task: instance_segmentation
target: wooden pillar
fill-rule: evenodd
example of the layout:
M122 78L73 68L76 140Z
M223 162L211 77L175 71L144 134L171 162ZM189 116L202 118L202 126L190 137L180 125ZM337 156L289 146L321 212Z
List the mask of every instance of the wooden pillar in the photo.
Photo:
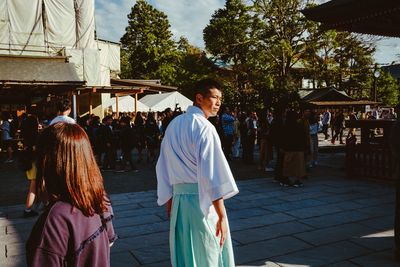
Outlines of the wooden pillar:
M138 99L138 95L136 92L135 96L134 109L135 113L137 113L138 109L138 101L137 97Z
M76 109L77 117L81 116L80 115L80 91L78 91L78 94L76 96Z
M92 99L92 92L90 92L89 95L89 113L90 115L93 114L93 110Z
M119 112L118 100L118 96L116 94L116 109L117 119L119 116L118 117Z

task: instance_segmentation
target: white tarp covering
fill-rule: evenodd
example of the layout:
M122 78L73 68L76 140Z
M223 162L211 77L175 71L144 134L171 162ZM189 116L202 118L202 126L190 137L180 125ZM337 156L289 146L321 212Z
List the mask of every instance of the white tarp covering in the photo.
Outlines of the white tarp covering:
M42 55L40 53L32 51L40 51L45 52L44 41L44 33L42 19L42 0L32 0L28 1L24 0L1 0L4 2L6 1L9 23L9 42L11 45L11 54L38 55Z
M110 81L106 84L102 84L100 80L100 58L98 49L91 49L85 48L84 51L83 59L84 67L84 76L86 83L87 86L110 86Z
M114 71L119 73L120 71L120 45L118 44L108 42L99 40L97 42L99 50L100 50L100 60L101 64L109 69L109 70Z
M66 53L69 58L69 62L74 63L79 78L86 82L86 86L109 86L109 80L107 84L100 84L100 62L99 53L98 49L66 49Z
M99 40L97 41L100 57L100 81L102 85L110 85L110 75L112 71L119 73L120 71L120 45L112 43Z
M194 101L192 101L183 95L178 92L173 92L169 93L157 94L147 95L140 99L140 103L141 102L146 105L152 110L150 111L163 111L167 108L171 108L173 111L177 103L182 110L186 110L188 106L192 105Z
M7 8L7 2L8 1L2 0L0 2L0 53L3 54L6 52L5 49L9 50L9 22Z
M0 0L0 54L46 55L46 48L53 55L61 49L65 47L67 56L70 56L70 62L75 63L78 76L85 81L87 86L110 86L110 71L120 73L120 45L107 42L102 42L100 51L95 36L95 0ZM28 51L30 50L41 51L40 53Z
M134 106L135 98L131 96L121 96L123 97L118 97L118 112L134 112ZM110 98L108 102L104 105L103 106L107 108L112 108L112 112L116 112L116 98L114 97ZM149 107L139 101L137 103L138 111L144 112L148 112L149 111Z
M77 4L76 17L78 29L77 30L78 35L77 46L79 48L87 48L94 49L98 47L95 40L95 11L94 0L75 0Z
M83 58L83 50L79 49L66 49L66 54L69 58L69 62L74 63L77 75L83 81L84 81L84 77Z
M76 40L76 21L74 5L74 0L43 0L45 4L46 20L46 39L49 45L49 46L64 47L74 47Z

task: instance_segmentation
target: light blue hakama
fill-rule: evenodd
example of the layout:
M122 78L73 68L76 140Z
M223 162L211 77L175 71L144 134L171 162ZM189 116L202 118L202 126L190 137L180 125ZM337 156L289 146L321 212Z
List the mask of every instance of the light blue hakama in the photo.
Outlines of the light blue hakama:
M219 245L220 236L216 237L216 224L218 217L213 207L207 218L203 214L200 208L198 188L198 184L175 184L173 187L173 201L171 214L170 229L171 262L173 267L235 267L234 258L231 239L228 225L228 231L225 243L221 249Z

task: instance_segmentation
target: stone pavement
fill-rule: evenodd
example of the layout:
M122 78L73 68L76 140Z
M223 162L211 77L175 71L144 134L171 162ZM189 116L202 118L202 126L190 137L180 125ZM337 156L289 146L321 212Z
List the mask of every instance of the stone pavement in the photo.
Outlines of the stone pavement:
M272 182L271 177L237 182L241 193L226 202L234 246L236 262L238 266L364 266L383 267L400 266L394 262L392 257L393 237L394 192L391 186L372 182L347 180L330 174L328 165L320 167L322 171L317 175L312 176L303 188L283 188ZM147 191L115 194L111 196L115 213L114 227L120 238L111 249L111 266L169 266L168 229L169 225L165 215L165 208L156 206L156 191ZM7 267L25 266L24 243L35 220L21 218L22 205L0 207L0 266Z

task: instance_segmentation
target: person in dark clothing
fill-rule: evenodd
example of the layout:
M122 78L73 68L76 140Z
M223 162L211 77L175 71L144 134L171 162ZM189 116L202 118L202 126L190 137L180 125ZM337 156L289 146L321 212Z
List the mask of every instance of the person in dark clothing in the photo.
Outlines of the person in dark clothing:
M174 117L174 113L171 108L166 108L163 113L164 113L165 116L163 120L162 121L162 129L163 135L164 135L170 122L171 122Z
M397 261L400 261L400 117L397 117L397 121L394 124L391 131L390 140L390 145L392 152L394 165L395 165L394 175L396 190L395 221L394 225L395 241L395 256ZM400 104L397 107L397 115L400 111Z
M283 186L287 186L291 184L288 179L284 177L282 173L283 169L283 161L284 155L283 144L285 140L283 138L284 130L283 115L283 111L277 109L274 114L274 118L271 124L270 135L272 142L277 154L277 160L275 165L274 178L274 182L279 182Z
M246 142L245 146L246 148L243 153L244 155L244 162L247 163L252 164L254 159L254 151L255 143L257 136L257 126L258 120L256 112L250 112L247 117L245 121L246 129L247 129L246 136Z
M145 130L144 128L145 136L145 141L147 149L147 160L148 164L149 162L153 163L157 160L156 153L157 152L155 152L158 147L159 143L159 138L160 132L155 119L153 111L152 113L151 111L148 115L145 125Z
M334 144L335 144L336 139L339 137L340 144L344 144L343 141L343 131L345 127L345 117L342 111L341 111L337 113L333 122L333 128L335 129L335 133L332 138L331 143Z
M38 186L38 197L48 196L49 204L43 214L39 217L32 230L26 244L26 257L27 265L31 267L52 266L67 266L84 267L88 266L105 267L110 266L110 247L117 238L113 228L112 221L113 215L110 201L104 188L102 176L95 160L88 137L83 129L76 124L58 122L44 130L39 138L38 153Z
M303 124L299 123L298 118L297 112L293 111L288 111L286 115L286 120L283 127L283 134L284 142L282 142L282 147L284 151L283 166L283 177L295 177L296 179L292 184L293 186L298 187L303 186L302 180L306 175L304 154L308 147L306 140L307 140L307 135L304 128Z
M131 170L132 171L136 172L138 171L136 166L133 162L131 153L133 149L136 144L136 136L135 136L130 124L130 118L128 117L122 117L119 124L120 125L119 140L122 152L122 169L124 172L126 163L129 163Z
M22 154L21 162L23 166L26 176L30 183L27 195L25 207L23 214L24 217L31 217L39 215L33 208L35 202L36 196L36 178L37 173L36 162L36 147L38 136L38 127L39 125L37 117L33 115L28 115L25 113L21 121L21 137L23 138L24 150Z
M113 121L112 117L110 116L106 116L103 120L103 124L97 131L97 137L98 143L100 150L104 155L104 158L101 165L102 165L102 169L107 170L114 170L116 165L116 153L114 141L113 130L111 125ZM101 159L103 155L100 157Z
M136 135L136 147L138 151L138 163L142 162L143 158L142 152L145 147L145 135L144 130L145 126L145 122L142 116L142 114L141 112L137 112L134 122L134 127Z

